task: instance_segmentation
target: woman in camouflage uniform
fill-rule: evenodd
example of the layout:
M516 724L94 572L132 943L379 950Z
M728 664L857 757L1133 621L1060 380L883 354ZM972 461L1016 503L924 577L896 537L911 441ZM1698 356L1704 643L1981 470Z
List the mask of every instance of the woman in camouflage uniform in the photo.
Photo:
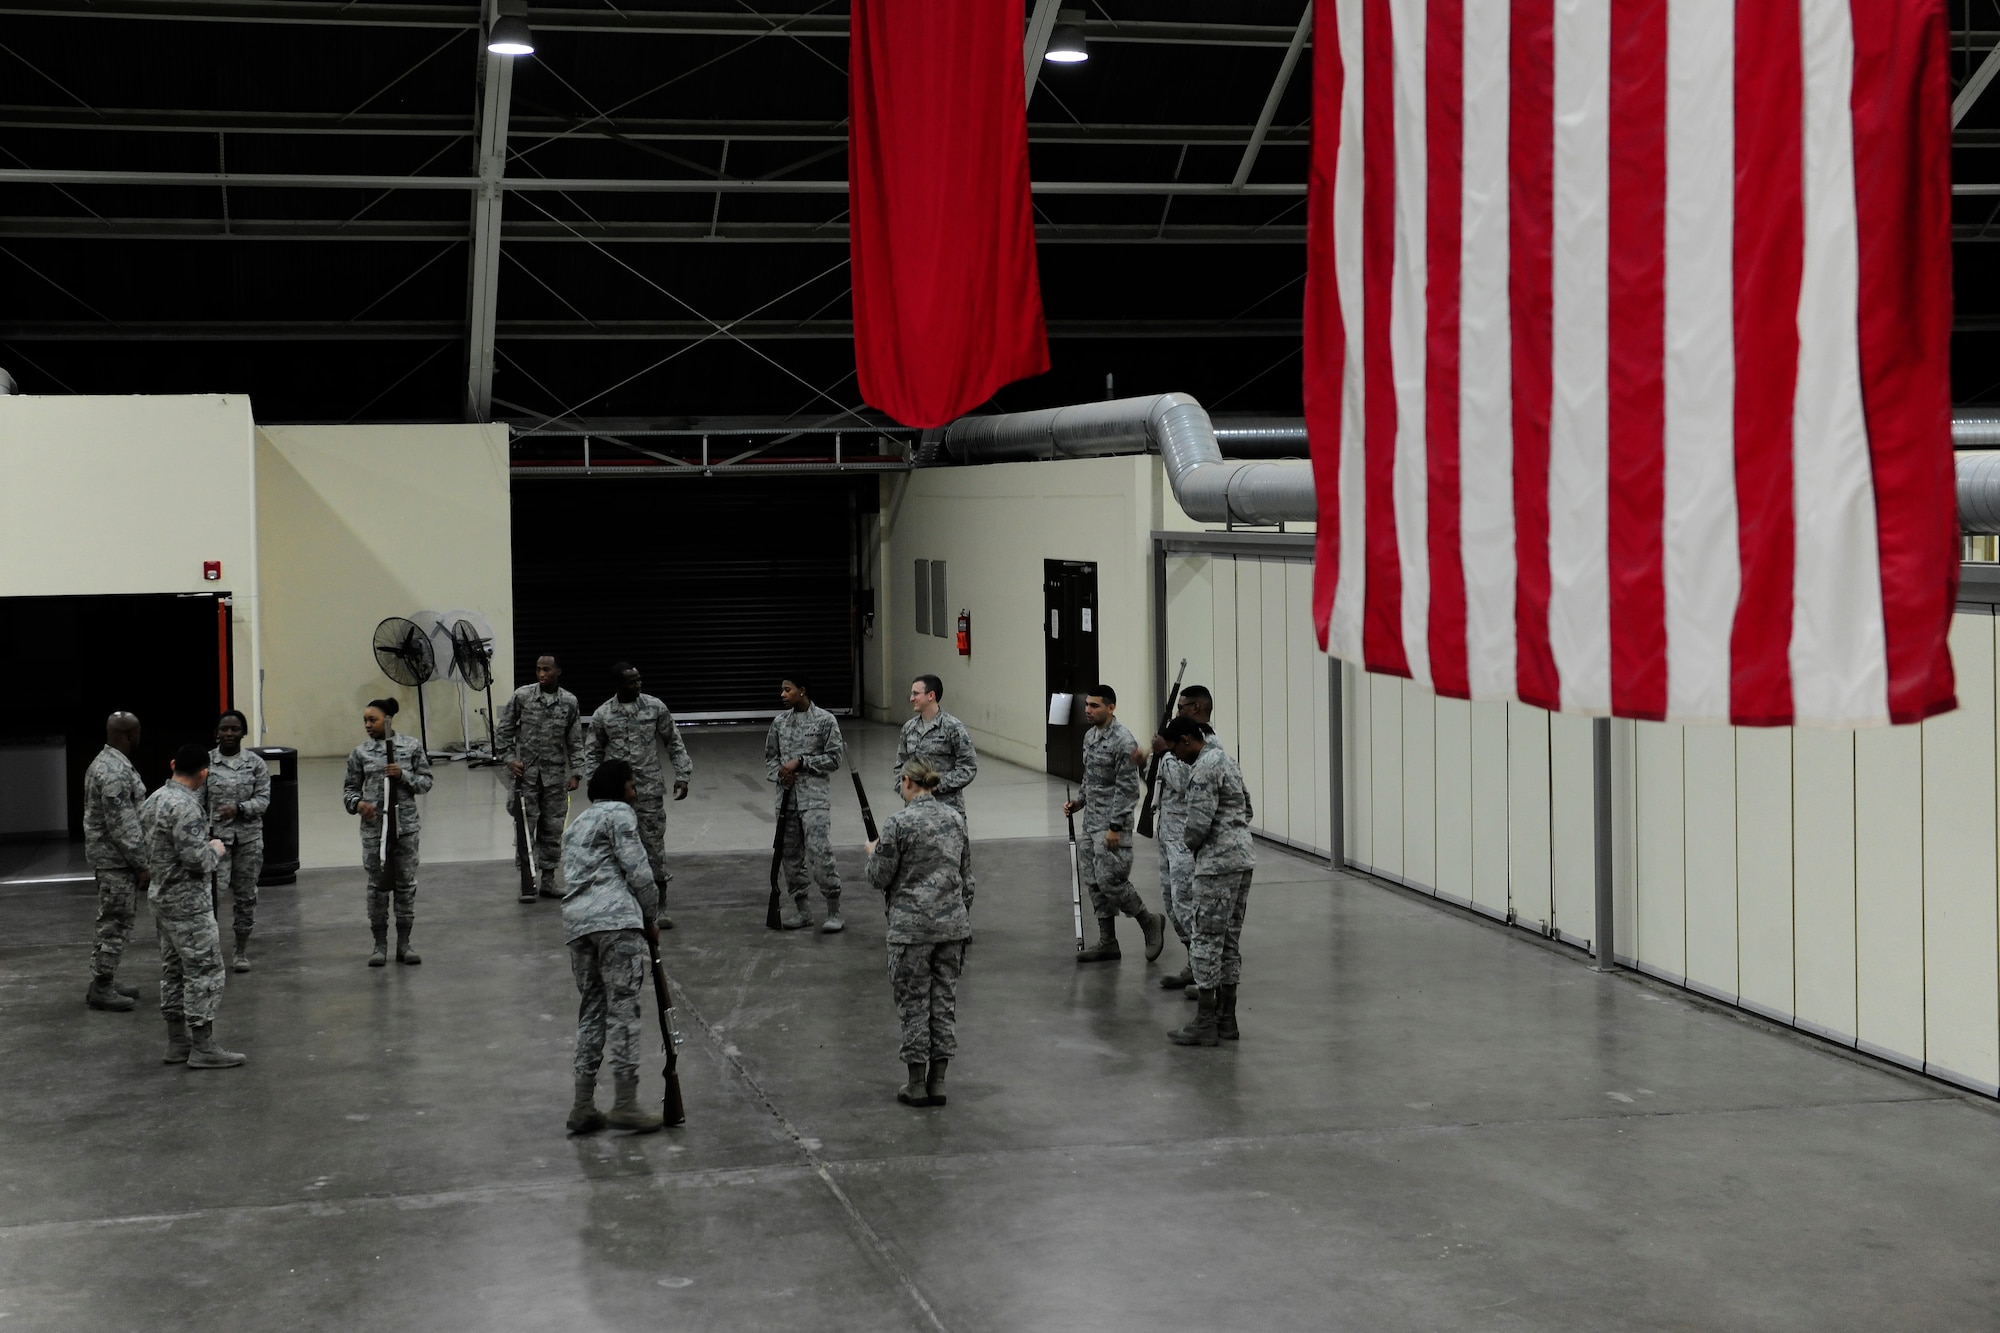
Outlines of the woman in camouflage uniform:
M243 745L248 729L244 713L233 709L220 714L209 760L209 774L201 793L210 818L210 835L221 840L227 849L216 876L218 885L228 887L232 900L234 939L233 972L244 973L252 968L246 951L253 931L258 882L264 861L263 819L271 803L271 783L268 767L260 756Z
M348 814L359 814L363 865L367 878L367 909L374 945L367 964L373 968L387 965L387 928L392 901L397 931L396 960L413 966L422 960L410 944L419 865L420 814L415 797L432 789L433 779L428 758L418 737L395 733L391 752L391 722L399 708L394 698L372 700L362 713L367 739L348 755L342 799ZM388 777L396 780L395 836L389 848L389 866L385 869L382 855L384 786Z
M944 1106L946 1068L955 1051L956 991L970 934L969 912L974 888L969 870L969 842L964 817L934 796L941 774L926 761L911 758L902 768L901 789L907 805L884 821L878 840L869 844L869 880L885 894L890 978L902 1029L901 1056L906 1066L907 1082L897 1093L898 1102L911 1106Z

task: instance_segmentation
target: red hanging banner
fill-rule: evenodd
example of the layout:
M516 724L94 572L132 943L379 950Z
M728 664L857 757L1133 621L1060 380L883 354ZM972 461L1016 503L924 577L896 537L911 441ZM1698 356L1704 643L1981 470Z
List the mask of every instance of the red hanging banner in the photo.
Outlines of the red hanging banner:
M939 427L987 401L1003 385L1050 369L1033 239L1022 54L1023 0L855 0L851 15L849 178L855 348L860 390L865 401L906 426Z

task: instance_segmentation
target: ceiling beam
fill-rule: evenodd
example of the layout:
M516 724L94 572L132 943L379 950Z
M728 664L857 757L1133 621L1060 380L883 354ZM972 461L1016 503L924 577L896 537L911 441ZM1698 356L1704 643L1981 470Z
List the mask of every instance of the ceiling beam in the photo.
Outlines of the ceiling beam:
M1035 0L1027 16L1023 50L1024 60L1025 96L1024 106L1032 103L1047 50L1059 12L1060 0Z
M483 183L475 176L144 171L59 170L0 168L0 185L23 184L261 188L318 188L370 190L477 190ZM847 194L846 180L601 178L571 179L515 177L500 183L506 191L728 194ZM1042 181L1031 184L1032 192L1043 195L1243 195L1298 196L1306 193L1306 182L1270 182L1235 186L1227 182L1087 181ZM1971 191L1958 187L1955 192L2000 193L2000 186Z
M43 321L0 319L0 340L26 342L331 341L454 341L465 337L465 324L455 320L302 321L272 320L198 321L130 321L113 325L94 321ZM1299 338L1303 328L1300 320L1106 320L1049 320L1048 335L1058 339L1253 338ZM497 322L497 337L512 341L696 341L717 335L715 325L697 320L604 321L512 320ZM727 324L729 338L757 341L819 341L852 339L851 320L746 320Z
M0 218L0 239L206 240L320 242L438 243L470 240L468 227L459 221L363 221L232 218L226 229L221 218L17 217ZM503 243L678 243L849 244L846 223L723 222L712 231L710 222L605 222L586 231L538 219L512 220L502 226ZM1036 234L1040 244L1302 244L1304 225L1208 224L1169 225L1162 236L1156 224L1037 225Z
M1311 33L1313 22L1313 8L1311 0L1307 0L1303 14L1299 21L1291 43L1286 50L1232 182L1238 189L1246 184L1267 137L1278 107L1291 80L1300 55Z
M54 17L477 30L481 11L477 4L342 3L338 0L25 0L9 8L10 14ZM539 32L614 33L624 35L759 37L776 34L808 39L847 40L848 20L846 14L766 15L750 12L621 11L607 6L590 9L531 7L527 20ZM1092 18L1082 25L1089 41L1109 43L1286 47L1293 33L1289 26L1193 22L1120 21Z
M0 128L163 133L442 138L474 135L479 125L464 115L134 109L32 106L0 106ZM848 139L845 121L744 121L619 118L606 129L573 128L573 122L553 116L510 113L509 138L592 137L666 141L840 143ZM1029 123L1030 143L1113 146L1150 145L1242 146L1251 140L1252 127L1229 125L1078 124L1066 122ZM1310 126L1268 127L1263 143L1304 148L1310 144Z

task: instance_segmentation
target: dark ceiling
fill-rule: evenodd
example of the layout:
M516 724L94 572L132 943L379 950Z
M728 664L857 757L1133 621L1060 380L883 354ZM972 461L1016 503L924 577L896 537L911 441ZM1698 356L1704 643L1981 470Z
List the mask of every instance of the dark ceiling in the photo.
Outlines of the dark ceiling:
M485 59L478 4L305 0L29 0L0 8L0 171L273 174L317 179L304 185L0 182L0 360L29 392L249 391L263 421L456 420L466 417L473 203L470 190L325 183L325 177L475 176ZM846 3L681 1L672 12L563 0L530 8L538 51L513 64L507 178L595 181L595 188L507 190L499 258L493 416L529 422L562 411L591 422L742 415L815 420L855 405L844 192L774 193L774 185L845 179ZM1008 409L1098 398L1179 388L1225 410L1297 412L1310 48L1278 104L1248 180L1288 194L1036 193L1040 267L1055 370L1001 393ZM1178 182L1212 191L1233 181L1304 9L1303 0L1155 3L1109 0L1086 11L1092 59L1080 67L1045 64L1029 110L1035 182Z
M0 18L0 360L27 392L250 392L265 421L465 419L474 208L484 55L479 4L312 0L5 0ZM557 0L530 8L539 50L514 63L505 177L592 182L587 188L507 190L499 250L493 416L517 421L662 422L731 415L803 421L855 408L843 192L776 192L845 178L845 0L676 0L673 10L620 8L608 0ZM1310 49L1278 101L1243 191L1229 191L1301 16L1304 0L1092 0L1085 15L1093 59L1079 66L1044 65L1029 110L1041 273L1055 369L997 396L1009 410L1100 397L1181 389L1224 411L1297 413ZM2000 400L2000 296L1983 241L2000 238L2000 198L1958 197L1956 387L1959 401ZM2000 89L1967 114L1955 150L1960 182L2000 179ZM1951 0L1954 82L1962 82L2000 37L2000 0ZM89 172L285 175L295 184L104 183ZM1207 192L1072 193L1078 184L1137 183ZM453 177L452 188L398 186L379 177Z

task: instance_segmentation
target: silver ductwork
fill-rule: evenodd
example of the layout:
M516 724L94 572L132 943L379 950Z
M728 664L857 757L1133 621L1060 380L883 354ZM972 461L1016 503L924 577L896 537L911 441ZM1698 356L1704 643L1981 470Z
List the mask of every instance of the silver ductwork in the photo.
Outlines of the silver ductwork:
M961 418L945 430L944 453L961 464L1067 459L1153 452L1161 454L1170 486L1180 507L1192 520L1256 526L1315 520L1318 509L1310 464L1224 460L1215 428L1203 407L1188 394L1174 393L1029 412Z
M1958 516L1962 531L1969 535L2000 535L2000 451L1980 450L1961 450L1955 454L1956 487Z

